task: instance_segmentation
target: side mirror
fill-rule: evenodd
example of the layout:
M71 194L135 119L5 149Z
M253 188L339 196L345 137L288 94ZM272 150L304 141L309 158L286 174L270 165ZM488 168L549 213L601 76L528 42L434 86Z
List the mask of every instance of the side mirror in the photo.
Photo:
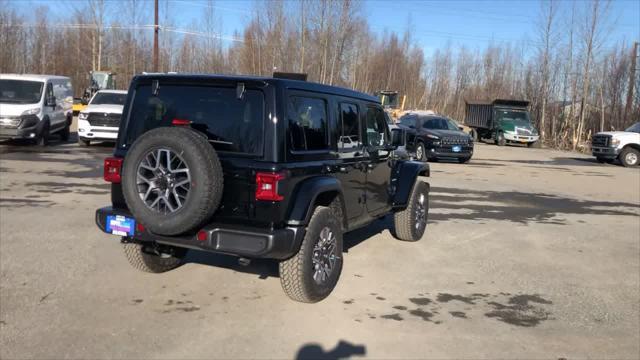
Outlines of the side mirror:
M49 96L46 101L46 106L56 107L56 97L54 96Z
M395 147L404 146L405 144L406 135L406 131L403 129L397 128L393 128L395 129L391 129L391 145Z
M464 131L464 127L460 126L458 127L460 131Z

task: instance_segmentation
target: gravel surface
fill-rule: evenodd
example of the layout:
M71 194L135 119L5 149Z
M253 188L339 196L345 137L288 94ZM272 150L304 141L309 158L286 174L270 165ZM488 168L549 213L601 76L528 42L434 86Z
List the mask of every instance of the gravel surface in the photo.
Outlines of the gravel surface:
M275 262L262 260L243 267L232 257L191 251L184 266L165 274L144 274L129 267L117 238L99 232L94 223L94 209L109 204L109 185L101 180L102 159L111 152L108 145L79 148L75 143L55 143L44 150L17 144L0 144L0 358L334 358L338 357L407 358L640 358L640 169L598 164L590 157L552 150L479 144L470 164L432 163L429 225L423 239L415 244L394 240L388 230L389 218L346 236L345 264L339 284L331 296L319 304L292 303L281 291Z

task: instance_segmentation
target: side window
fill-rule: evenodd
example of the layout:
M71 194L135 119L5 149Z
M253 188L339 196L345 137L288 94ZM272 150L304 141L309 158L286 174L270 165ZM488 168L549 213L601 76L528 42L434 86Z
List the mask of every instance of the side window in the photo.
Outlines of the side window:
M410 115L406 115L400 120L400 124L401 124L410 128L415 128L415 116Z
M367 110L366 120L366 124L367 144L370 146L379 147L389 143L388 136L388 128L385 120L383 111L379 108L369 107Z
M327 134L327 120L326 103L324 99L296 96L289 97L287 114L289 126L289 148L294 151L300 151L323 150L328 149Z
M357 105L350 103L341 103L339 107L340 111L340 115L338 147L338 151L348 151L358 149L361 147L361 143L359 127L359 117Z

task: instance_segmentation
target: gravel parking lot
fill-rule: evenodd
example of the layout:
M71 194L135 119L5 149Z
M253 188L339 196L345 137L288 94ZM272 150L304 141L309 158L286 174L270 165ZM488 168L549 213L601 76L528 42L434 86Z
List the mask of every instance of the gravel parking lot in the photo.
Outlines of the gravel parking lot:
M424 238L415 244L395 241L388 231L389 219L346 236L345 267L335 292L323 302L311 305L292 302L281 291L275 262L255 261L248 267L239 266L234 258L191 251L185 265L164 275L144 274L129 267L117 238L99 232L94 223L94 209L109 203L109 185L101 180L102 159L110 153L108 145L80 149L75 143L53 144L45 149L12 144L0 145L0 358L292 358L354 356L381 358L638 358L640 347L640 169L598 164L590 157L552 150L479 144L471 164L432 163L430 221Z

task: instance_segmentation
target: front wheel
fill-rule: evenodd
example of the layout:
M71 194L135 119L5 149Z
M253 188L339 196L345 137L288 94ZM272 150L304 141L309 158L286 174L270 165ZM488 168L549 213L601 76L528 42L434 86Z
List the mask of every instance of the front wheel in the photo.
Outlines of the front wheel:
M425 162L427 158L424 144L421 142L419 142L416 148L416 158L417 160Z
M293 300L308 303L314 303L322 300L328 296L336 286L341 273L343 263L342 256L343 242L340 222L330 207L319 206L315 210L307 227L303 241L297 254L279 263L279 273L282 287L285 293Z
M468 163L470 161L471 157L465 157L461 158L458 158L458 162L462 164L464 163Z
M70 128L72 120L71 119L67 119L66 124L62 131L60 132L61 140L65 142L66 142L69 140L70 136Z
M49 142L50 132L50 128L48 123L45 123L42 128L39 135L37 137L35 141L36 145L42 147L48 146Z
M640 151L637 150L633 148L627 147L622 150L622 151L619 156L620 161L624 167L630 167L638 165L640 162Z
M495 142L497 146L502 146L506 145L506 140L503 133L502 132L498 132L496 135Z
M162 273L176 268L180 266L187 250L183 248L172 248L166 249L166 252L158 252L149 247L136 243L123 243L125 256L130 264L135 268L143 272L156 273Z
M85 147L90 146L91 141L86 139L78 138L78 144L81 146Z
M428 193L429 191L427 184L417 179L408 200L407 208L394 214L394 227L395 237L400 240L415 242L423 237L427 224L429 205Z

